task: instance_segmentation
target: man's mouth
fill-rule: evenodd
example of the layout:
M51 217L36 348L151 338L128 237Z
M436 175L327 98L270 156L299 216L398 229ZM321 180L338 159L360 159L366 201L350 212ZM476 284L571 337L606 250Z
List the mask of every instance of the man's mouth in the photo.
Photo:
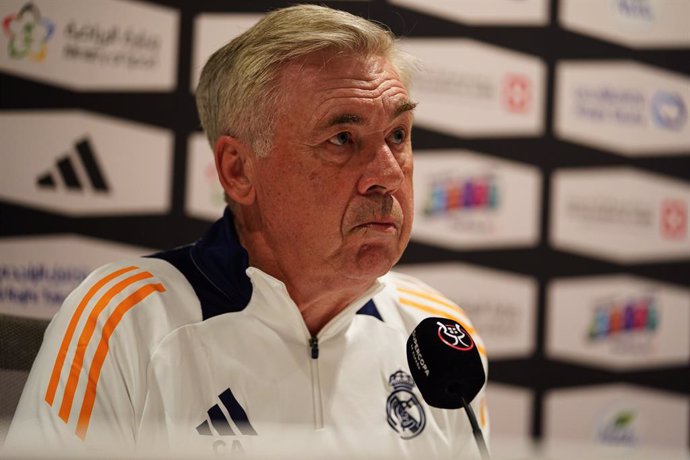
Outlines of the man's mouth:
M371 221L368 221L357 226L356 228L371 231L385 233L393 233L397 232L398 226L397 222L393 218L389 219L379 219Z

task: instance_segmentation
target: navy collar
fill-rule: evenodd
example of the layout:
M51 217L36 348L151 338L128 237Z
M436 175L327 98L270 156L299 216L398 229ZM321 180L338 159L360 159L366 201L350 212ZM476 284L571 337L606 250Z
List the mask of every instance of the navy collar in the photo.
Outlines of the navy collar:
M226 207L223 217L214 223L196 243L175 249L154 254L150 257L162 259L172 264L187 278L199 300L204 320L224 313L241 311L247 306L252 296L253 286L246 272L249 265L249 255L240 243L235 227L232 212ZM356 313L372 316L382 321L381 315L371 299Z

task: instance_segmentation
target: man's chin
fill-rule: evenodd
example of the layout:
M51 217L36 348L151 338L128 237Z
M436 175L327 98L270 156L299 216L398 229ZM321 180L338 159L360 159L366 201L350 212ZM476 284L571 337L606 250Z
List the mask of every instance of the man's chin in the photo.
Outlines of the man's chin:
M365 245L360 248L357 256L356 265L357 275L362 278L370 278L372 281L377 278L386 274L399 259L400 253L397 248L393 249L388 245Z

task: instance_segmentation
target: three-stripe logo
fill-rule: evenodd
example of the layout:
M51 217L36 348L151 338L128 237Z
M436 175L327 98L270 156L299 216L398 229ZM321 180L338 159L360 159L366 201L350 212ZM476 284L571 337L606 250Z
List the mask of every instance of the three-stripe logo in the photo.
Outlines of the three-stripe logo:
M67 327L57 355L46 392L45 400L51 407L55 404L59 386L63 389L58 415L66 423L69 423L76 394L82 394L78 387L83 375L87 375L83 396L76 425L75 434L83 440L86 436L96 398L97 386L103 366L109 351L109 340L124 315L150 295L156 292L165 292L165 287L160 282L156 282L150 272L140 270L135 266L129 266L111 272L94 283L81 300L73 314ZM66 384L60 385L65 380L60 378L69 352L73 353L71 364L65 368ZM88 345L98 339L95 351ZM120 299L123 292L130 293L118 302L113 299ZM73 341L80 326L81 331L77 340Z
M253 436L258 435L249 421L246 413L233 394L229 387L218 396L220 403L213 406L207 411L208 418L195 428L200 435L209 436L213 436L212 427L218 435L223 436L248 435ZM235 428L231 425L234 424Z
M89 139L85 137L75 142L74 150L63 155L57 160L54 169L41 174L36 178L36 185L43 189L56 189L60 182L68 189L74 191L82 191L90 187L94 192L105 193L109 192L110 188L98 161Z

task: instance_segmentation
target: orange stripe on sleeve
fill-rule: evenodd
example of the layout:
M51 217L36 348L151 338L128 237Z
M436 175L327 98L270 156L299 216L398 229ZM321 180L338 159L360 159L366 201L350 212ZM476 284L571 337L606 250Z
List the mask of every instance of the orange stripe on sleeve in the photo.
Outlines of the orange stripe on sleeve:
M476 334L476 330L468 326L456 316L454 316L445 311L412 301L404 298L400 298L401 304L409 306L420 310L435 316L443 317L449 319L459 322L467 331L471 335ZM484 348L477 343L477 348L480 353L484 355L486 354Z
M424 292L401 287L395 288L400 292L412 295L429 300L442 305L461 312L464 313L460 307L448 301L440 296Z
M155 284L147 284L140 288L121 302L115 309L108 319L103 327L102 334L88 374L88 381L85 394L77 424L76 433L81 439L85 438L96 397L97 384L99 379L101 370L109 350L109 339L122 318L127 312L153 292L164 292L165 288L161 283Z
M82 299L77 308L73 314L64 336L57 355L45 397L45 401L52 407L60 376L66 357L69 345L74 335L77 325L86 306L97 292L106 284L110 281L119 276L138 267L133 266L129 266L113 272L102 278L91 287L87 293Z
M62 402L59 413L59 417L65 422L68 421L79 378L81 372L86 351L90 340L95 330L98 317L115 295L117 295L130 285L138 281L154 276L148 272L142 272L133 275L121 281L108 290L98 301L89 316L83 329L78 341L75 355L71 367Z

